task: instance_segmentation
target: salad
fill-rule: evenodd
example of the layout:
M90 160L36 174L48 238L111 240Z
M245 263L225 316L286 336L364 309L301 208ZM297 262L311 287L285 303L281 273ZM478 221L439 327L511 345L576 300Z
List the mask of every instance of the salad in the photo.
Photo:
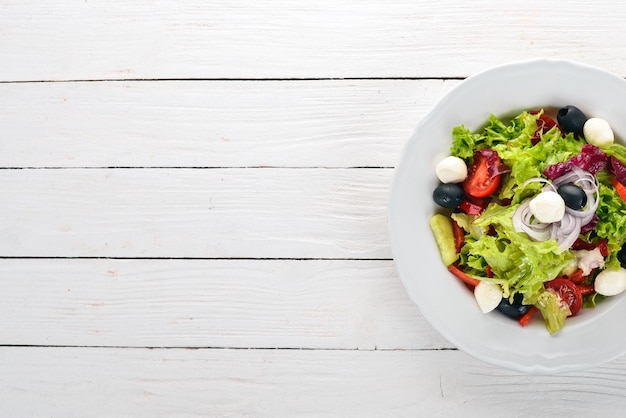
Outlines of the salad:
M473 132L461 125L453 128L450 155L437 164L436 171L440 182L433 192L433 198L440 208L429 220L443 261L449 271L472 290L479 308L485 313L496 310L525 326L535 317L542 317L550 334L558 333L568 318L579 314L581 309L591 308L605 298L619 294L626 289L626 199L626 147L615 142L609 122L599 118L589 118L577 107L569 105L557 110L543 109L525 111L508 120L491 115L479 132Z

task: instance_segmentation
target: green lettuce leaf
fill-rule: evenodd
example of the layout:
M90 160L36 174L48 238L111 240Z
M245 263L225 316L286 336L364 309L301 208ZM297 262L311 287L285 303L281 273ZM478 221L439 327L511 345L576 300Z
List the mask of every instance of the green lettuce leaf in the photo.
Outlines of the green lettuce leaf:
M451 215L466 232L464 245L459 256L459 263L466 273L485 278L488 266L494 276L490 280L502 285L505 298L518 292L524 294L524 303L535 305L541 312L550 333L558 332L570 312L553 292L544 290L543 283L556 277L576 259L572 251L561 251L554 239L541 242L532 241L526 234L515 232L512 223L512 215L521 202L538 194L544 185L540 182L525 183L529 178L543 177L543 171L547 166L568 160L580 152L586 141L577 139L570 133L564 136L556 126L546 132L537 132L537 120L542 115L523 112L510 119L500 119L491 114L480 131L473 132L463 126L453 128L452 154L465 160L466 164L471 164L475 150L492 149L497 152L503 164L511 171L501 175L500 200L510 199L510 206L500 206L492 202L479 217L456 213ZM615 190L611 182L612 174L605 169L595 174L599 184L599 206L596 212L599 220L595 228L583 236L589 242L595 242L606 238L609 254L605 259L605 268L615 269L620 266L617 254L626 241L626 204ZM626 164L626 147L616 143L603 151ZM594 306L602 297L585 297L585 306ZM540 138L534 141L538 133Z
M479 149L478 145L483 142L481 134L473 133L463 125L453 128L452 134L454 139L451 148L451 154L467 161L473 156L475 149Z
M596 307L598 303L607 298L606 296L601 295L597 293L592 293L594 294L583 296L583 303L582 307L585 308L594 308Z
M626 204L612 186L607 185L601 182L599 185L599 205L596 213L599 219L594 231L597 237L606 239L609 254L605 260L605 268L616 269L620 267L620 263L617 257L617 253L622 247L626 239Z
M536 121L539 115L533 115L527 112L523 112L509 121L508 124L499 119L494 115L490 115L485 125L480 131L480 133L473 133L463 125L455 127L452 132L453 140L451 148L451 154L463 159L467 160L471 159L475 150L489 148L493 148L498 145L508 145L514 147L518 147L522 144L530 146L531 144L530 139L537 127Z
M501 199L511 198L515 204L539 192L541 185L537 183L532 184L522 190L520 187L527 179L541 176L544 169L549 165L564 161L580 152L583 142L575 139L571 133L563 137L560 130L556 126L546 132L540 132L540 139L535 145L531 139L537 130L537 120L542 113L532 114L528 112L523 112L506 123L491 114L486 124L478 133L473 133L464 126L456 126L452 131L453 140L450 153L470 163L475 150L488 148L496 151L504 164L512 170L509 174L503 175L500 195Z
M579 153L582 147L583 143L574 139L572 133L564 137L556 126L541 135L541 140L534 145L524 139L530 132L525 132L519 137L513 140L514 144L504 144L498 145L493 148L498 154L504 163L511 169L511 173L506 176L500 194L500 198L512 198L514 203L520 202L531 194L536 194L542 186L540 183L534 183L522 190L520 186L529 178L540 177L547 166L564 161Z
M467 233L472 237L477 239L481 237L488 232L488 228L475 225L473 221L475 220L476 216L460 212L458 213L452 213L451 218Z
M546 328L550 334L554 334L562 328L565 322L567 316L571 315L571 312L567 304L561 303L557 295L550 291L541 292L534 303L534 305L540 310L545 322Z
M622 144L615 143L610 146L610 147L603 149L603 150L607 155L617 157L622 163L626 163L626 146L625 148Z
M461 262L479 275L485 275L488 265L496 278L505 280L504 291L506 297L509 293L521 292L527 298L533 299L543 291L543 283L556 277L562 269L569 265L576 257L569 251L561 251L555 239L539 242L531 240L526 234L516 232L513 227L512 216L518 205L513 205L505 207L491 203L486 210L471 223L480 227L492 226L496 234L485 234L475 239L468 239L461 252Z

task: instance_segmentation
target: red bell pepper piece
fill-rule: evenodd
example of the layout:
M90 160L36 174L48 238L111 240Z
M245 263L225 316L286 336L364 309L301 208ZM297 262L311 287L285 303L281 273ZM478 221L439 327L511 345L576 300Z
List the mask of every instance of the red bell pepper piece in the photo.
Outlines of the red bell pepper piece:
M470 215L478 216L484 209L484 207L477 204L473 203L468 200L464 200L460 205L459 208L466 213Z
M487 267L486 265L485 271L488 278L492 278L494 275L491 267L488 265Z
M480 281L471 277L464 272L463 272L459 267L453 264L449 266L448 265L448 270L454 275L462 281L467 284L474 287L478 285Z
M521 326L525 326L527 325L538 310L538 308L534 306L531 306L527 312L523 316L518 319L518 321Z
M617 192L622 199L622 200L626 201L626 186L618 181L615 177L611 177L611 181Z
M607 240L606 239L602 239L598 242L597 247L598 249L599 247L600 252L603 257L607 257L609 253Z
M454 219L452 219L452 226L454 239L455 249L457 253L460 253L461 249L463 246L465 242L465 233L464 231Z

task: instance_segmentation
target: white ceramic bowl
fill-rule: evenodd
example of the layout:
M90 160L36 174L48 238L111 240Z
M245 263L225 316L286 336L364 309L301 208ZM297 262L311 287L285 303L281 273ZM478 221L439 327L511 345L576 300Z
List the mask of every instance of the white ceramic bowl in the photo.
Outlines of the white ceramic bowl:
M391 243L397 270L410 297L433 327L458 348L488 363L528 373L554 373L582 369L603 363L626 353L626 304L624 295L609 298L593 309L584 309L575 317L567 319L565 326L559 333L551 336L538 315L526 328L496 312L484 314L479 310L471 292L447 271L441 260L428 220L436 209L431 195L438 182L435 173L435 165L441 155L448 155L452 139L451 134L453 127L463 124L472 130L478 129L491 113L501 116L527 109L573 105L578 107L589 117L601 117L609 122L617 137L626 138L626 80L592 66L561 60L540 59L499 66L466 79L448 94L421 120L405 148L396 171L390 199L389 219Z

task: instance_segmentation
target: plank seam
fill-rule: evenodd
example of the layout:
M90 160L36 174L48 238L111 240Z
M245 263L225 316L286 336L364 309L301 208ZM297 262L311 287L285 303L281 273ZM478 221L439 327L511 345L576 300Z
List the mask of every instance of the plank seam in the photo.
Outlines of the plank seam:
M5 259L9 260L13 259L40 260L52 260L56 259L63 260L71 260L75 259L82 260L204 260L229 261L227 260L238 261L250 260L257 261L393 261L393 258L344 258L322 257L133 257L111 256L0 256L0 260Z
M7 166L5 167L0 167L0 170L75 170L110 169L130 170L143 169L155 169L159 170L172 169L216 170L237 169L237 170L244 169L282 169L305 170L313 169L336 170L371 169L379 169L383 170L394 169L394 166L338 166L334 167L330 166L22 166Z
M239 81L244 82L256 82L271 81L281 82L318 81L366 81L370 80L375 81L416 81L439 80L464 80L466 77L459 76L455 77L435 77L431 76L413 77L408 76L386 77L360 77L299 77L281 78L277 77L263 78L118 78L84 79L71 79L23 80L10 80L0 81L0 84L26 84L49 83L75 83L98 82L200 82L235 82Z
M412 352L435 351L458 351L458 349L453 347L427 348L394 348L386 349L376 348L372 349L352 348L322 348L300 347L252 347L204 346L135 346L113 345L52 345L30 344L0 344L0 349L5 348L66 348L89 349L138 349L161 350L244 350L250 351L254 350L258 351L262 350L269 351L356 351L371 352L375 351L396 352Z

